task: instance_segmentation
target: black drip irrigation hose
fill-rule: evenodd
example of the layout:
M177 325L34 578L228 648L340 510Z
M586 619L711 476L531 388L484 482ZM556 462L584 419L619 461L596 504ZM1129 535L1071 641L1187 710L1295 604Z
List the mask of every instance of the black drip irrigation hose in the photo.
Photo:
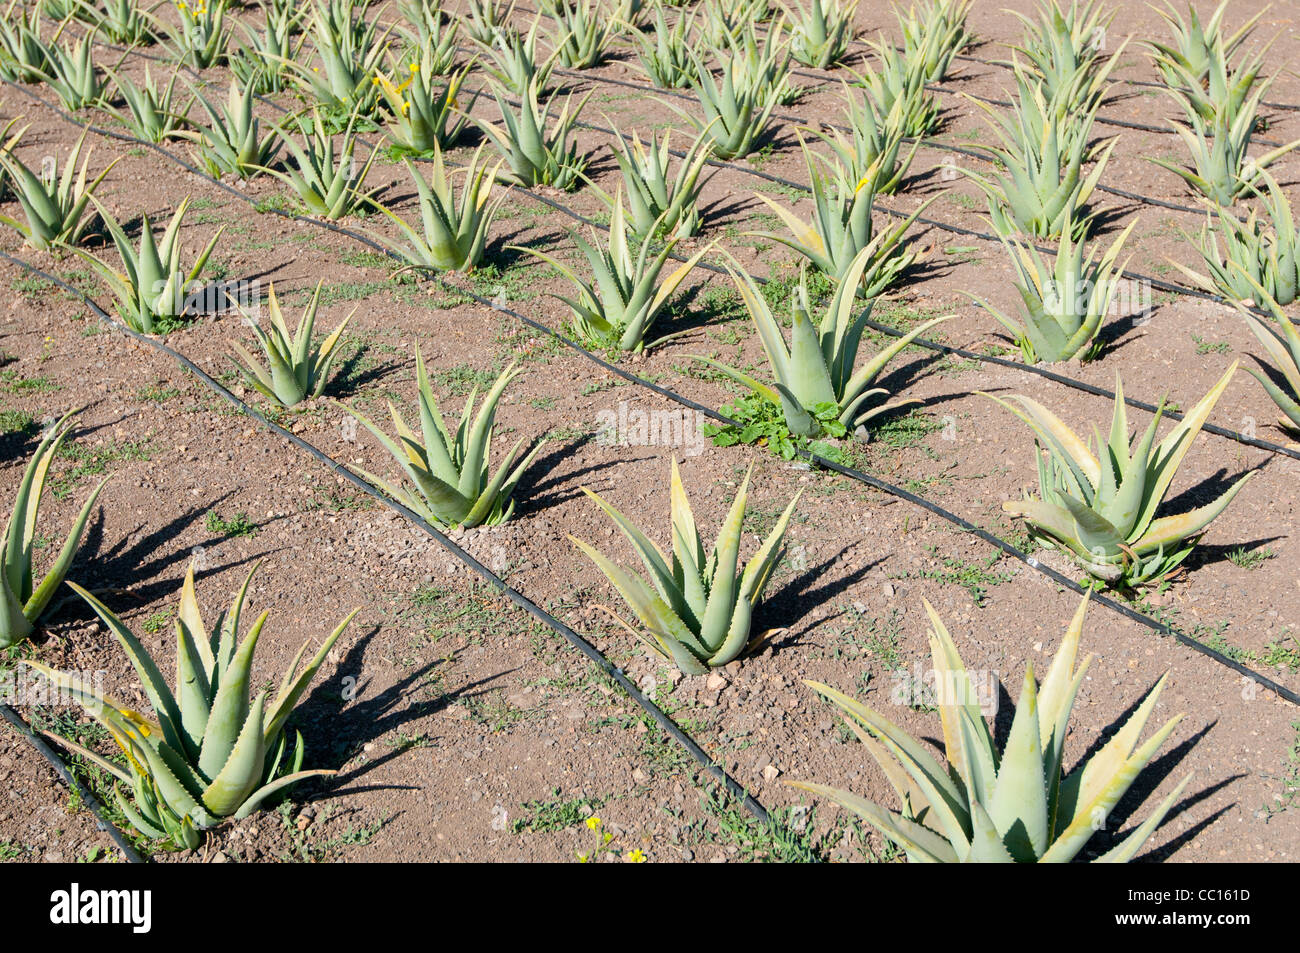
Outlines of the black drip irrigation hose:
M418 514L387 496L314 445L270 420L232 393L186 356L161 341L133 330L112 316L86 294L58 277L1 250L1 258L79 297L98 319L116 331L173 359L217 395L269 431L289 442L328 468L336 477L344 479L424 532L514 604L551 629L580 652L640 706L656 725L681 746L762 824L774 829L777 824L764 807L696 742L635 685L630 678L581 635L529 599Z
M94 815L97 829L108 834L110 838L128 863L138 864L144 862L140 856L117 828L110 821L105 810L93 794L72 772L56 751L7 704L0 704L0 716L12 726L49 764L63 782L74 791Z
M1004 540L925 498L873 476L799 448L797 453L811 464L833 471L927 510L1043 574L1057 584L1080 594L1090 591L1075 580L1043 564ZM722 423L736 426L738 422L709 407L625 370L603 359L547 325L466 289L457 287L457 291L479 304L511 317L553 338L601 368L690 409L696 410ZM1103 594L1093 596L1098 603L1235 671L1293 704L1300 705L1300 694L1162 622ZM332 463L332 459L301 439L261 416L257 411L236 397L177 352L145 335L140 335L111 318L82 292L1 251L1 256L74 292L114 327L167 353L185 363L244 412L294 443ZM400 260L391 250L367 237L343 227L271 207L272 213L350 237L395 260ZM214 182L250 205L257 206L255 199L216 180L155 145L157 151L210 182ZM395 501L389 501L349 470L341 470L344 476L404 515L411 512ZM433 527L423 524L436 539L445 539ZM460 548L447 539L449 550L456 552ZM510 588L500 580L504 592Z

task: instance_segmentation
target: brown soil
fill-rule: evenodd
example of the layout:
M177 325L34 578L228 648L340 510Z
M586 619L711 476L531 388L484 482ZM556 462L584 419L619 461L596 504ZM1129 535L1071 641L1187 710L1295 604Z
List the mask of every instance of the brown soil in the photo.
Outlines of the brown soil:
M323 637L352 606L364 607L321 673L300 719L312 764L340 769L336 779L299 788L288 807L220 828L192 855L145 844L155 860L572 860L598 843L581 819L595 813L614 836L602 860L640 849L651 861L752 859L781 853L733 808L708 807L709 779L582 656L485 587L426 536L222 402L172 361L101 326L80 302L3 263L8 288L0 405L41 421L84 405L75 443L112 476L71 578L99 589L161 660L171 658L170 620L188 560L200 559L199 600L211 620L258 559L251 608L271 611L255 675L273 681L304 639ZM1026 662L1042 672L1079 599L923 510L848 480L747 448L618 447L593 440L599 412L679 409L512 320L430 284L390 279L391 268L347 237L263 213L149 151L95 136L92 167L122 157L96 194L119 219L165 218L186 194L195 201L183 236L192 255L221 222L228 226L215 258L227 276L272 280L292 316L323 278L323 329L353 312L347 362L330 395L379 413L386 398L411 407L416 342L454 405L475 373L524 362L498 414L500 434L551 438L523 483L514 520L456 537L520 591L593 640L769 809L810 804L783 781L817 779L893 804L883 776L800 680L819 679L883 706L897 679L928 665L922 597L936 605L971 668L996 672L1014 695ZM1248 684L1226 667L1099 606L1092 608L1084 646L1096 656L1076 707L1066 760L1079 759L1167 671L1171 677L1154 719L1187 714L1120 812L1131 827L1191 770L1193 785L1146 849L1149 860L1295 860L1300 832L1284 802L1300 718L1294 706ZM578 489L591 486L663 542L667 525L669 457L677 454L701 524L716 527L746 466L753 462L751 548L764 522L800 488L806 489L763 625L785 628L770 648L728 670L720 691L648 658L595 608L618 597L565 536L588 539L628 566L633 553ZM1300 620L1300 579L1294 574L1295 462L1218 437L1200 436L1174 488L1186 504L1250 468L1261 472L1206 535L1182 578L1147 604L1294 690L1300 688L1292 630ZM924 401L916 439L866 445L862 465L1007 538L1019 538L999 507L1034 481L1033 445L1024 427L974 392L1023 393L1045 402L1077 428L1108 419L1109 403L1027 374L909 350L885 384ZM1149 323L1123 328L1102 359L1064 372L1105 387L1121 373L1128 395L1191 406L1233 359L1260 351L1231 308L1163 295ZM1008 342L965 291L1011 307L1008 260L999 246L917 228L916 241L930 250L923 276L879 304L876 317L904 326L929 313L958 313L940 337L964 348ZM0 806L0 843L18 860L100 857L110 841L12 729L0 757L10 803ZM551 270L506 245L568 246L569 220L516 189L492 235L492 272L473 286L558 329L568 309L545 293L564 289ZM627 364L634 372L715 408L735 394L694 372L691 353L762 366L749 319L689 316L692 332ZM58 667L100 670L117 693L145 704L124 656L89 612L70 601L24 654ZM789 275L794 257L780 245L749 240L761 180L727 168L706 187L707 230L758 274ZM1115 200L1102 240L1137 215L1130 268L1175 279L1166 259L1196 264L1177 230L1199 230L1201 217ZM1144 196L1195 205L1176 178L1143 159L1182 151L1176 136L1124 130L1104 182ZM641 81L635 58L623 52L573 87L596 90L583 118L630 128L680 119L643 92L599 83L601 77ZM930 216L981 230L984 204L972 184L933 173L948 153L922 147L906 190L886 203L905 212L942 190ZM337 405L320 399L280 419L334 458L386 475L396 469L365 431L353 438ZM1002 69L967 61L945 85L943 141L991 141L978 110L958 93L1001 97L1009 75ZM792 817L802 842L835 859L880 859L883 843L823 804ZM247 336L235 315L203 317L165 340L240 393L227 341ZM0 89L0 116L32 123L19 155L66 154L78 131L10 86ZM1215 411L1214 422L1285 443L1263 389L1240 372ZM970 24L984 42L973 55L996 60L1021 31L1001 2L977 2ZM78 258L35 253L5 230L0 248L77 284L106 306L110 299ZM1154 78L1135 41L1164 29L1147 6L1126 5L1111 31L1134 36L1118 78ZM1153 89L1121 86L1103 115L1163 125L1177 108ZM72 492L45 500L44 532L65 528L95 480L64 458L54 472ZM1259 28L1280 68L1295 52L1295 4L1274 3ZM402 165L378 160L370 179L408 219L414 198ZM806 180L793 126L786 123L762 171ZM4 491L10 499L35 440L31 428L4 436ZM787 110L809 120L838 119L838 75ZM581 131L578 140L596 155L593 179L612 192L619 177L602 134ZM937 735L936 714L896 706L890 716L923 738ZM208 528L212 512L227 520L245 513L256 533L226 538ZM862 33L897 32L882 4L862 5ZM1300 137L1300 114L1270 111L1269 138ZM1300 103L1300 79L1282 72L1268 99ZM604 208L591 190L555 197L588 216ZM1226 558L1241 546L1273 554L1249 570ZM265 176L239 187L261 200L283 191ZM945 568L983 585L982 597L940 575ZM373 215L347 225L393 234L390 224ZM1264 5L1252 0L1232 5L1233 23ZM1300 158L1278 164L1281 181L1294 182ZM724 279L696 272L700 287L725 288Z

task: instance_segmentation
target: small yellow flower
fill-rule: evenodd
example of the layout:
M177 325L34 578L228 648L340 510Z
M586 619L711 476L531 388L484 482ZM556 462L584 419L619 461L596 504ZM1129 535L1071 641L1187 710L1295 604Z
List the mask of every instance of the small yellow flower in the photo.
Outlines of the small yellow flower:
M414 73L419 73L419 66L418 62L412 62L409 66L409 72Z
M598 816L591 816L585 822L588 828L592 830L596 830L601 826L602 822Z
M644 863L647 859L645 853L640 849L634 849L625 854L625 862L632 863Z
M589 855L580 853L576 855L579 863L587 863L589 859Z
M603 835L602 843L607 844L612 840L614 836L612 832L606 831Z

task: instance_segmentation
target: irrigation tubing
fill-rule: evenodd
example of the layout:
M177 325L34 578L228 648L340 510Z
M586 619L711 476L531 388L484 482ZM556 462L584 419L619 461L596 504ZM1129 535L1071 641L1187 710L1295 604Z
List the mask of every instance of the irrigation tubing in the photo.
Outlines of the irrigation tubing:
M833 471L929 511L1051 579L1055 583L1082 595L1087 590L1077 581L1045 565L1004 540L931 501L871 475L801 449L797 453L815 466ZM601 368L719 422L735 426L738 422L707 406L647 380L605 360L545 324L468 289L457 287L458 291L479 304L506 315L553 338ZM1094 596L1097 602L1233 670L1296 705L1300 705L1300 694L1162 622L1100 593ZM82 292L60 281L61 285L84 299L101 317L128 334L180 359L223 393L228 392L180 354L149 337L135 332L113 319ZM391 250L359 233L343 227L272 207L269 211L288 219L321 227L363 243L387 257L399 260ZM312 453L321 452L264 417L232 394L227 398L255 419ZM257 200L213 178L156 145L155 150L255 207ZM36 268L1 251L0 256L32 271ZM370 487L362 480L344 469L348 479L356 485ZM384 501L397 512L410 513L396 501ZM437 539L445 539L433 527L424 524ZM372 486L367 492L384 499ZM39 272L47 280L58 280Z
M344 479L424 532L510 601L562 637L626 692L660 728L681 746L762 824L775 828L776 823L763 806L715 761L620 669L580 634L529 599L417 513L381 492L320 449L289 430L275 423L227 389L185 355L159 340L135 331L111 315L86 294L58 277L1 250L3 259L79 297L98 319L116 331L173 359L212 391L269 431L289 442L328 468L336 477Z
M105 810L94 795L74 774L54 749L7 704L0 704L0 715L46 760L57 775L71 790L75 791L83 803L87 805L96 819L96 827L108 835L128 863L143 863L142 859L123 835L108 818Z

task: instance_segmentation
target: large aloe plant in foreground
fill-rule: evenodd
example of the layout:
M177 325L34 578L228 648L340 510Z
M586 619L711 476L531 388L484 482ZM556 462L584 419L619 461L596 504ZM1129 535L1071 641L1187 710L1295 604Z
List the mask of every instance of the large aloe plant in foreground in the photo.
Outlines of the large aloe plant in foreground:
M986 394L1025 422L1035 432L1040 496L1002 503L1004 511L1025 520L1030 534L1047 548L1059 549L1072 557L1083 570L1100 583L1128 587L1158 582L1176 569L1193 549L1195 539L1229 504L1254 472L1241 477L1211 503L1185 513L1155 517L1183 459L1236 370L1235 361L1217 383L1158 444L1154 438L1165 408L1163 402L1135 446L1131 444L1122 384L1117 372L1112 422L1106 445L1098 447L1099 458L1085 441L1037 401L1016 394L1008 401Z
M1183 717L1174 715L1144 742L1139 743L1168 678L1163 676L1113 736L1067 774L1064 769L1064 749L1072 706L1090 665L1091 655L1075 668L1088 599L1085 595L1041 684L1036 681L1031 663L1027 666L1015 715L1001 752L982 711L979 695L951 637L932 606L924 602L931 622L930 645L947 765L941 764L918 739L874 710L823 683L805 682L839 709L847 724L879 765L902 803L899 811L890 810L853 793L820 784L791 782L793 786L827 798L864 819L902 849L911 862L1067 862L1076 859ZM1095 862L1129 862L1158 828L1191 779L1189 773L1145 820Z
M651 584L616 565L591 545L570 535L571 541L589 557L617 589L651 638L613 614L622 626L667 659L671 659L685 674L705 674L709 668L726 665L764 638L751 636L753 615L782 556L784 535L802 490L791 500L762 544L737 577L741 536L747 502L751 467L739 489L711 551L706 553L674 458L671 481L672 558L670 562L661 549L618 510L585 486L582 490L616 523L640 556L650 576Z
M419 418L423 440L406 423L390 401L389 410L398 439L392 439L365 416L343 405L343 409L357 418L395 458L418 492L414 492L358 468L358 472L392 497L428 521L444 527L494 525L508 521L514 510L513 491L543 445L541 441L516 461L516 457L526 438L519 438L494 476L489 471L491 439L497 405L507 385L520 373L513 364L505 369L490 389L476 417L473 412L478 392L477 387L470 393L456 431L450 431L438 407L426 367L417 346L416 361Z
M72 428L73 411L67 414L53 426L38 446L25 471L16 496L4 539L4 548L0 553L0 578L3 582L3 611L0 615L0 648L5 648L31 635L35 626L69 571L87 522L107 478L90 494L73 524L59 553L40 582L36 583L33 560L40 502L49 468Z
M861 338L871 311L872 300L855 315L855 293L870 258L870 245L858 255L837 289L819 324L814 324L809 315L809 299L802 275L794 304L791 343L787 347L781 327L753 278L733 262L728 268L747 308L753 317L775 378L771 385L700 355L694 359L710 365L749 389L760 398L780 407L791 434L814 437L821 433L828 415L850 431L882 414L911 402L878 403L888 392L872 385L890 360L917 337L951 317L945 316L921 323L858 368L857 359Z
M292 755L288 752L285 724L329 652L359 609L353 611L335 628L304 668L298 670L311 640L304 643L285 672L273 703L265 689L250 699L253 655L270 611L263 611L236 645L246 595L257 566L253 567L230 607L209 634L198 609L192 564L185 579L176 626L177 654L175 692L167 684L155 660L121 619L85 589L69 583L100 617L126 653L154 713L153 719L85 682L76 674L61 672L37 662L27 662L104 726L126 757L126 767L65 739L61 742L89 759L133 791L131 803L115 782L114 789L118 807L135 828L149 837L170 839L177 847L197 848L203 829L214 827L226 818L245 818L271 798L307 777L337 773L331 770L301 770L305 750L301 734L296 732Z

